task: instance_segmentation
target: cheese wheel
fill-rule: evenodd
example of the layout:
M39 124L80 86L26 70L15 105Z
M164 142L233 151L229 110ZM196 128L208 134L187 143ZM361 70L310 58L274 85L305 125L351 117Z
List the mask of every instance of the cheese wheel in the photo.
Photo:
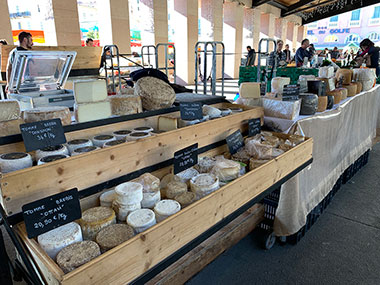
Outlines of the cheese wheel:
M150 133L142 132L132 132L134 133L130 133L126 138L127 141L134 141L145 138L150 137L151 135Z
M75 104L74 107L74 111L75 117L77 122L80 123L91 121L104 119L109 117L112 115L110 102L106 101L102 101L98 102L90 103Z
M116 219L115 212L111 208L105 207L99 206L101 207L95 207L87 210L82 213L82 217L79 221L82 230L83 238L86 240L94 240L97 233L103 228L111 224L116 223Z
M62 125L70 125L71 123L71 115L70 111L68 107L58 106L53 106L51 107L41 107L33 109L28 109L23 111L23 118L26 123L36 122L38 121L49 120L57 118L61 119Z
M283 90L284 86L290 84L290 78L288 77L274 77L271 82L271 92L274 93L283 93Z
M126 142L125 139L117 139L119 140L115 140L104 143L103 147L105 148L106 147L111 147L117 145L122 144Z
M222 112L217 108L208 105L204 105L202 108L203 115L208 115L210 119L221 117Z
M88 146L92 146L93 144L91 140L87 139L75 139L67 142L67 146L70 154L72 154L74 151L76 149Z
M99 231L95 239L96 243L100 246L101 252L105 252L121 244L130 239L134 236L134 231L132 227L128 225L124 224L114 224L106 227Z
M55 161L69 157L70 156L66 155L59 154L57 155L52 155L43 157L38 160L37 165L41 165L51 162Z
M338 82L342 79L343 81L341 82L345 85L347 85L351 83L353 75L353 71L349 69L338 69L336 73L336 77Z
M33 163L32 157L28 153L16 152L14 153L8 153L0 155L0 169L1 173L7 173L18 170L30 167L32 167Z
M141 126L143 127L137 127L133 129L133 132L140 132L149 133L155 130L151 127Z
M235 161L237 161L241 162L245 164L249 164L249 162L250 156L248 152L245 148L241 148L238 152L232 155L231 158L232 159Z
M327 95L329 95L334 97L334 104L339 104L342 99L343 95L343 92L339 90L335 90L333 91L327 92Z
M156 224L156 221L155 214L152 210L148 209L140 209L131 213L127 218L127 224L132 227L135 231L136 233L140 233L151 227Z
M58 145L56 146L48 147L41 149L37 150L35 154L37 160L41 159L43 157L54 155L69 155L69 151L67 147L64 145Z
M180 128L189 126L194 125L200 123L200 120L196 119L194 120L183 120L179 118L178 120L178 124Z
M128 215L132 212L136 210L141 209L141 203L131 204L124 205L120 204L119 204L117 200L114 200L112 204L112 208L115 212L117 216L117 220L121 222L125 222Z
M334 68L332 66L328 66L326 67L320 67L318 71L318 77L321 78L330 78L334 76Z
M318 107L317 112L324 112L326 110L327 106L328 100L327 96L319 96L318 99Z
M4 100L0 100L0 121L4 121L15 120L19 119L21 114L20 107L20 105L18 101L14 99L6 99Z
M219 108L220 112L221 110L221 115L222 117L232 114L232 111L230 109L226 108Z
M338 88L334 89L337 90L341 91L342 95L342 100L346 99L348 94L348 93L347 89L342 87L343 88Z
M343 88L346 88L348 93L347 96L348 97L352 97L356 95L357 93L357 85L350 83L351 84L343 85Z
M359 81L355 82L353 82L351 83L357 86L356 94L359 94L362 90L362 83Z
M278 148L286 152L287 151L291 149L292 147L291 145L287 144L280 144ZM328 96L323 96L326 97Z
M196 201L196 194L192 192L187 191L183 193L178 195L174 198L176 201L180 203L182 209L183 208L184 208Z
M213 158L205 157L203 157L198 160L198 164L193 167L200 173L206 173L210 172L212 168L213 168L216 163L216 160Z
M196 176L191 179L190 182L191 191L197 194L197 199L198 199L202 198L207 195L219 189L219 178L215 176L216 175L203 173Z
M240 172L240 167L241 169L240 163L231 160L225 159L221 160L217 160L215 166L212 168L211 173L215 175L221 182L227 182L235 179L239 176Z
M109 190L101 194L99 198L100 202L100 205L104 207L110 207L111 209L113 201L116 199L116 195L117 195L114 189L110 190Z
M140 183L143 187L143 192L147 193L148 192L153 193L151 192L156 192L160 190L160 179L153 175L149 173L146 173L142 175L134 180L132 181L135 182Z
M130 130L118 130L120 131L116 131L111 134L117 139L115 140L119 140L122 139L126 140L127 136L131 133L133 132Z
M0 122L0 137L8 136L21 133L20 132L20 124L24 124L25 123L23 119L18 119L14 120L4 121Z
M270 161L268 160L261 160L252 158L251 160L250 158L249 169L251 170L255 169L267 163L268 162Z
M143 193L143 199L141 202L141 207L144 208L154 208L155 204L161 200L161 195L160 191L156 191L158 192L149 193L151 192L145 193Z
M72 156L74 156L90 152L101 148L94 146L87 146L85 147L78 148L73 151Z
M38 236L37 240L42 249L49 255L49 257L55 260L57 255L59 251L71 244L83 241L82 236L81 227L76 222L72 222L54 229L43 234Z
M111 105L112 115L120 116L133 114L140 113L143 111L142 106L142 102L140 96L130 95L113 95L108 97L108 99Z
M165 193L167 198L172 199L176 196L183 193L187 192L187 184L182 182L180 182L172 181L167 184Z
M159 202L158 202L154 208L154 212L156 217L156 221L159 222L163 221L163 220L172 215L180 211L181 210L181 206L180 205L177 201L173 200L163 200Z
M101 254L100 248L99 248L98 244L92 241L84 241L71 244L60 251L57 256L57 263L63 271L64 273L68 273L73 270L90 261L95 258Z
M139 183L133 182L125 182L115 187L115 192L117 193L117 197L116 199L119 204L123 205L127 205L136 204L141 202L143 198L143 185Z
M93 145L99 147L103 147L103 145L107 142L109 142L117 139L112 135L108 135L106 134L104 135L97 135L92 138Z
M362 91L368 91L373 88L373 87L375 83L375 81L373 80L368 80L364 81L360 81L362 84Z
M191 167L175 175L180 178L179 179L181 182L189 184L190 179L194 177L200 173L196 170L197 169Z

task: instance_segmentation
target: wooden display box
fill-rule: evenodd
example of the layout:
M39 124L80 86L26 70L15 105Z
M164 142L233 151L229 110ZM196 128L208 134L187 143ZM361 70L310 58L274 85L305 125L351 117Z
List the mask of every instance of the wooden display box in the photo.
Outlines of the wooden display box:
M239 129L243 132L248 130L247 119L261 118L263 123L263 109L259 107L251 107L227 103L220 103L212 106L223 108L240 107L245 111L224 117L208 121L202 123L155 135L147 138L102 149L42 165L4 174L0 177L1 193L1 202L7 214L11 215L21 212L21 208L24 204L73 188L78 188L79 191L159 163L173 158L175 152L193 144L198 143L199 148L224 140L228 135ZM82 138L91 138L95 135L109 133L114 131L142 126L150 126L157 129L158 115L141 119L128 121L77 131L66 133L67 140ZM23 142L0 146L0 153L24 151ZM179 115L179 111L167 115Z
M17 231L31 256L36 263L41 274L48 284L96 284L127 284L181 248L276 183L312 159L312 153L313 143L312 139L306 139L304 142L258 168L253 170L222 187L218 190L185 208L176 214L168 218L120 245L110 250L93 260L65 275L58 266L39 246L35 239L28 239L23 223L17 226ZM227 149L225 145L222 147L216 148L203 155L211 156L224 153ZM83 209L96 205L97 198L89 197L83 201ZM160 178L171 171L170 167L152 173ZM279 134L283 138L288 135Z

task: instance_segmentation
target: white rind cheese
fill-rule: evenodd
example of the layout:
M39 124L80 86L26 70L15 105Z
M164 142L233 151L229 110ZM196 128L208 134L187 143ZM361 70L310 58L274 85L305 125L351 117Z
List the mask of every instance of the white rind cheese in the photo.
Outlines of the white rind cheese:
M112 207L112 204L115 199L116 199L116 195L117 195L114 189L107 191L101 194L99 198L100 202L100 205L104 207Z
M75 101L78 103L84 103L97 102L102 101L107 99L107 89L105 80L90 80L86 81L75 81L74 84L74 89Z
M108 97L108 99L111 105L112 115L120 116L125 115L141 113L143 111L142 108L142 104L140 96L130 95L131 96L125 95L113 95Z
M133 182L126 182L116 186L115 191L117 195L116 199L119 204L123 205L127 205L136 204L141 202L143 198L143 185L139 183Z
M187 184L182 182L180 182L172 181L167 184L165 192L167 198L172 199L174 199L176 196L181 194L187 192Z
M161 200L161 195L160 191L156 191L158 192L147 193L143 193L143 199L141 202L141 207L144 208L154 208L155 204Z
M127 220L127 224L131 226L135 231L136 233L140 233L151 227L156 224L156 221L155 214L152 210L148 209L141 209L135 211L128 215Z
M124 205L123 204L119 204L117 200L114 200L112 204L112 207L115 212L117 216L118 221L123 222L125 222L128 215L132 212L136 210L141 209L141 203L132 204L128 204Z
M70 154L72 154L74 151L76 149L89 146L93 146L93 144L91 140L87 139L73 139L75 140L68 141L67 146Z
M209 115L210 120L211 119L221 117L222 112L219 109L208 105L205 105L202 107L203 115Z
M373 80L363 80L365 81L361 81L362 85L362 91L368 91L373 88L373 87L375 83L375 81Z
M194 177L190 180L191 191L195 193L197 197L197 199L200 199L213 192L219 189L219 178L212 174L203 173L198 175Z
M93 145L99 147L103 147L105 143L116 140L116 138L112 135L97 135L93 137L92 140Z
M18 170L30 167L32 167L33 163L32 157L27 153L18 152L16 153L9 153L0 155L0 169L1 173L7 173Z
M38 242L41 247L49 256L51 259L55 260L57 255L59 251L71 244L82 241L83 240L82 236L82 232L80 226L76 222L72 222L47 232L37 237Z
M0 121L4 121L15 120L19 119L21 114L20 107L20 105L18 101L14 99L7 99L5 100L0 100Z
M102 102L89 103L75 104L74 107L76 121L79 123L108 118L112 115L110 102L106 101L100 101Z
M36 154L36 159L39 160L44 157L54 155L69 155L69 151L67 147L64 145L58 145L58 146L43 148L45 149L40 149L36 151L35 156Z
M154 212L156 216L156 221L159 222L163 221L163 220L172 215L180 211L181 210L181 206L177 201L173 200L163 200L159 202L158 202L154 208Z
M70 125L71 123L71 115L70 111L68 107L58 106L53 106L49 107L41 107L33 109L24 110L23 113L23 118L26 124L27 123L53 119L57 118L61 119L62 125Z

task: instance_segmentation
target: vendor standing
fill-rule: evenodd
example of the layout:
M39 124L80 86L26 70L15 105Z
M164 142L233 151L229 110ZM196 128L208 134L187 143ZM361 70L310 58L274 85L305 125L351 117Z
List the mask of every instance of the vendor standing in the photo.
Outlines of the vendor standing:
M305 57L309 59L310 60L312 56L312 54L306 49L309 47L310 43L308 39L304 39L301 43L301 47L297 49L295 56L296 66L299 67L303 66Z
M360 44L360 48L362 49L362 53L358 56L366 60L366 67L373 68L377 69L376 70L376 76L380 76L379 57L380 48L375 46L373 42L367 38L363 40Z
M280 66L285 66L286 64L286 59L287 59L286 55L284 51L282 51L283 45L283 41L281 40L277 40L277 47L276 52L271 52L269 58L269 63L268 65L274 68L276 68Z
M6 79L7 81L6 92L8 92L9 84L13 66L15 58L15 55L16 51L23 51L32 49L33 43L32 35L28 32L23 31L19 33L18 38L19 42L19 46L13 49L9 54L7 67L6 72Z

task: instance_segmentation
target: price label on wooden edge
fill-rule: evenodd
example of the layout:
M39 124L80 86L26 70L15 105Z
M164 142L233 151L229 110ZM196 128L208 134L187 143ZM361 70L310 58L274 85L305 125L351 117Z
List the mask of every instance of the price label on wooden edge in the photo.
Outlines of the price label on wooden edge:
M182 120L190 120L203 119L202 104L201 102L181 102L180 105L180 115Z
M256 119L252 119L248 120L248 124L249 130L248 136L252 137L261 132L261 118L254 118Z
M31 123L21 124L20 128L24 143L27 152L48 147L55 146L66 143L66 139L61 121L58 117L57 119L45 120Z
M174 153L174 174L177 174L197 164L198 162L198 143L197 143L178 151Z
M81 210L78 193L78 190L75 188L70 190L44 198L22 206L23 215L26 227L28 238L33 238L37 236L81 218Z
M229 150L231 154L234 154L240 150L244 145L244 139L242 135L240 130L237 130L237 131L227 137L226 139Z

